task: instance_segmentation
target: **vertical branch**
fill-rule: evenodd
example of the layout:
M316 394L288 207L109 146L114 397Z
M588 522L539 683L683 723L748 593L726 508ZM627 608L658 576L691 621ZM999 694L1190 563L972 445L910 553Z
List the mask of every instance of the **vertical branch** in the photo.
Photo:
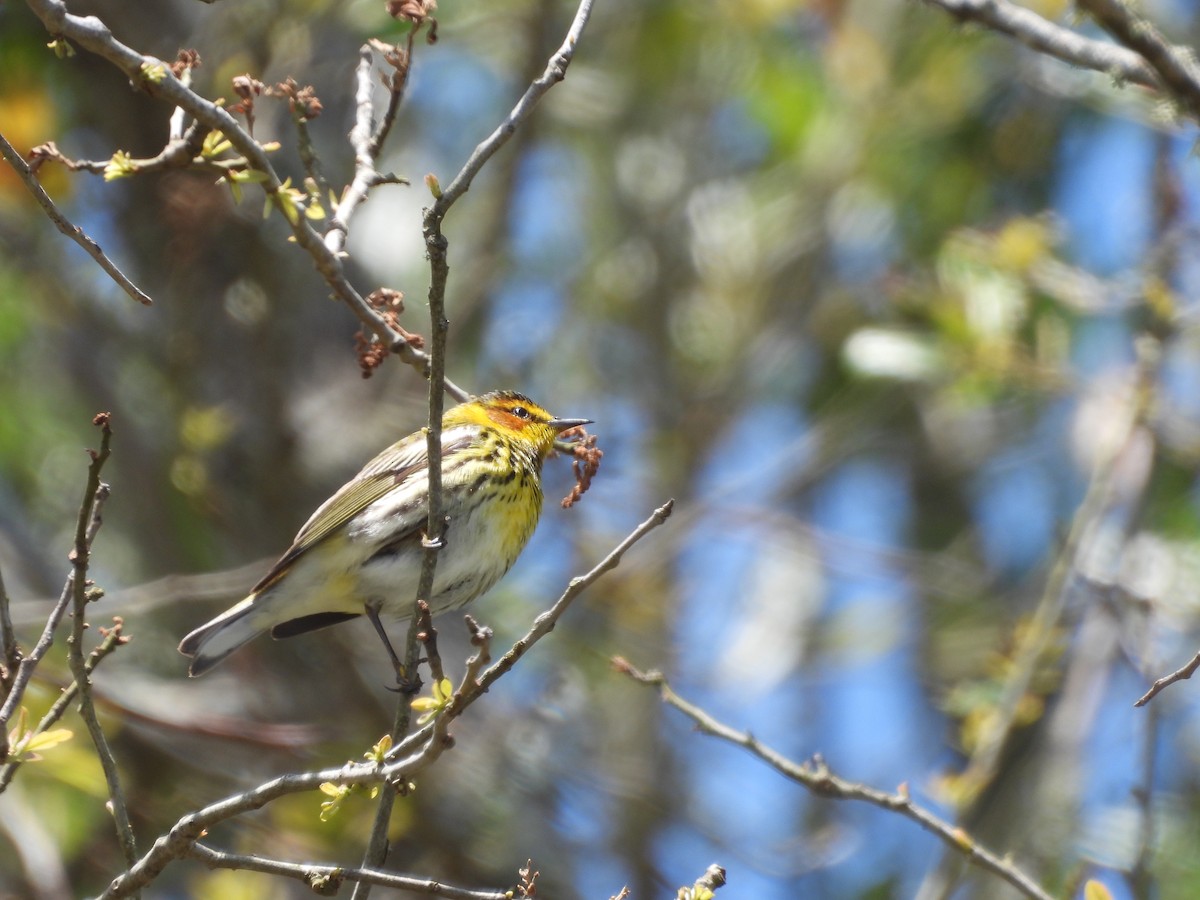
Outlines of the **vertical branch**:
M407 86L417 29L413 28L408 31L406 46L402 60L402 65L399 65L389 81L389 98L388 105L375 133L371 138L369 146L373 158L377 157L394 123Z
M411 717L411 695L419 685L417 666L419 656L418 625L420 610L417 600L430 602L439 551L443 545L446 522L442 506L442 484L441 423L444 407L445 383L445 352L448 324L444 310L448 264L446 259L447 241L439 232L432 233L426 224L426 240L431 268L429 298L431 325L429 364L428 422L426 428L428 467L427 524L422 543L424 553L420 578L407 631L404 656L406 674L412 690L402 690L392 734L394 741L398 741L408 730ZM397 790L389 782L383 788L362 868L377 868L385 862L387 851L386 833ZM366 882L358 882L350 900L366 900L372 886Z
M1143 731L1139 748L1141 769L1139 783L1134 789L1134 798L1140 811L1140 819L1137 836L1137 851L1129 876L1135 896L1146 897L1154 895L1154 877L1151 868L1155 837L1154 814L1154 783L1156 771L1155 760L1157 753L1160 711L1159 704L1151 704L1142 725ZM1150 638L1147 632L1147 644Z
M15 631L11 617L10 603L3 580L2 572L0 572L0 652L3 656L0 660L0 690L6 694L12 687L20 661L20 651L16 640Z
M432 226L440 234L441 221L454 203L469 189L474 178L488 161L512 136L520 125L531 116L536 103L556 84L565 79L567 69L574 56L579 40L590 17L593 0L580 0L576 13L562 44L550 59L542 73L533 81L506 118L488 137L477 146L459 172L445 189L437 194L434 204L425 211L425 223L427 242Z
M1155 159L1153 183L1154 213L1154 245L1158 248L1146 277L1168 285L1179 271L1179 233L1183 226L1183 191L1172 158L1172 138L1164 133L1155 136ZM1137 852L1129 873L1129 879L1136 896L1152 896L1158 891L1152 866L1155 840L1154 795L1161 713L1158 703L1147 709L1139 748L1140 778L1132 792L1140 813L1137 841ZM1140 341L1139 356L1153 354L1156 359L1163 355L1165 345L1175 335L1176 323L1159 314ZM1153 623L1155 606L1152 602L1145 607L1147 616L1139 653L1143 669L1147 674L1155 668ZM1157 379L1148 389L1158 386Z
M73 605L72 635L68 638L69 663L79 694L79 712L85 723L103 769L109 793L109 805L114 818L118 836L127 864L131 866L139 859L116 763L95 712L87 663L83 652L86 606L91 598L87 580L91 544L100 526L102 506L109 493L109 486L100 480L100 472L110 454L111 430L109 413L99 413L92 422L103 430L100 452L89 451L92 461L89 467L87 483L77 522L74 548L70 556L73 568L71 593Z
M373 58L371 45L365 45L360 48L355 78L355 121L348 138L355 155L354 177L346 188L332 213L330 224L324 236L324 243L333 254L341 254L344 250L351 216L366 198L373 187L393 179L382 175L374 168L381 145L372 141L374 117L373 86L372 76Z
M420 685L417 670L420 645L418 640L419 600L430 601L439 550L442 546L446 521L442 511L441 452L441 422L444 405L444 358L448 323L444 314L444 293L448 267L446 263L446 242L443 236L440 242L440 254L436 254L431 243L430 258L433 273L430 290L431 335L429 377L429 417L426 429L428 464L428 512L421 574L405 639L404 662L408 685L402 685L392 732L393 741L397 742L407 733L411 719L411 698ZM383 786L362 866L365 870L383 866L388 851L387 832L397 790L390 781ZM368 900L371 883L363 881L355 884L350 900Z
M411 696L420 686L417 669L419 654L417 622L420 614L417 600L430 600L438 552L441 546L444 529L441 499L441 423L446 389L444 357L448 324L444 312L444 301L446 277L445 242L442 238L440 275L432 248L429 254L433 271L430 289L431 339L426 371L429 382L428 417L426 431L428 467L427 524L422 544L425 550L420 578L407 631L403 656L407 684L402 686L391 733L394 742L398 742L408 731L411 721ZM366 196L369 187L384 179L375 170L374 165L401 98L411 64L412 33L402 65L393 77L388 110L379 129L372 134L373 107L371 99L371 52L369 46L362 49L358 71L357 114L351 140L356 152L356 178L337 210L338 221ZM388 850L387 833L397 790L390 782L384 783L362 863L362 868L377 868L385 862ZM372 884L364 881L356 883L351 896L352 900L368 900ZM331 228L330 238L339 233Z
M445 349L449 325L445 313L445 294L449 271L448 242L441 229L445 215L456 200L467 191L475 175L531 114L535 104L552 86L562 80L590 14L593 0L581 0L564 42L539 77L534 80L502 124L476 148L444 193L432 177L427 181L434 193L434 202L424 211L423 230L431 272L429 292L430 321L430 346L426 372L429 382L427 438L428 470L428 511L426 532L423 541L425 551L416 599L430 600L439 551L443 543L446 525L442 504L441 459L441 421L444 409L444 391L454 387L445 381ZM386 831L396 793L390 784L384 787L362 867L373 868L382 865L387 853ZM413 676L420 646L417 638L419 609L415 604L406 639L405 666ZM370 97L363 94L363 70L360 66L359 112L354 134L369 135ZM352 137L358 156L373 159L387 130L383 126L370 143ZM410 710L407 699L400 700L392 736L397 740L408 729ZM364 883L357 884L351 900L366 900L371 887ZM393 85L393 100L400 95ZM366 170L360 159L359 172Z
M432 222L427 210L424 231L431 272L429 293L430 323L430 349L427 440L428 468L428 510L426 532L422 542L425 551L417 597L430 603L438 552L443 545L446 522L442 507L442 466L441 425L444 408L445 351L449 324L445 314L445 292L449 269L447 259L448 242L440 232L439 223ZM409 642L415 642L416 611L414 613Z

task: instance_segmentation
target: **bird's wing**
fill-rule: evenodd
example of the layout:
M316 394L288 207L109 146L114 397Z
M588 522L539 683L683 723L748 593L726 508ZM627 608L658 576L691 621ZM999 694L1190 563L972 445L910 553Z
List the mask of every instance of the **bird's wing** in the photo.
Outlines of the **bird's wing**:
M314 546L337 532L358 514L392 490L399 488L415 477L424 478L427 466L427 443L423 432L418 432L405 438L383 451L366 465L355 477L318 508L297 534L291 546L254 588L253 593L261 592L278 580L298 557ZM478 428L474 426L458 426L442 433L442 457L465 448L477 438ZM423 510L414 518L412 528L414 532L425 522L425 515Z

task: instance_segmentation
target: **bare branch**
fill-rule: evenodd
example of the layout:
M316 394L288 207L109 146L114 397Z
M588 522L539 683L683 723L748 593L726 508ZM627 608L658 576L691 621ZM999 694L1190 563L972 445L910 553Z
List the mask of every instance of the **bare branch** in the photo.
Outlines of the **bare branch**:
M1161 677L1155 681L1148 691L1135 702L1135 707L1141 707L1147 704L1164 689L1178 682L1190 679L1195 672L1200 668L1200 651L1198 651L1191 660L1170 674Z
M1077 571L1080 552L1095 523L1112 506L1115 487L1114 477L1122 460L1135 444L1158 374L1159 361L1155 355L1143 353L1139 358L1133 399L1118 424L1120 431L1096 464L1086 493L1074 515L1062 548L1049 574L1036 608L1013 653L1013 662L996 707L981 724L975 749L965 770L959 777L964 785L965 807L992 781L1009 737L1014 729L1019 707L1031 684L1039 661L1054 639L1055 631L1066 607L1071 580Z
M674 500L670 499L638 526L612 551L586 574L572 579L567 588L551 608L537 617L532 628L476 680L469 691L460 691L446 711L447 716L457 715L515 665L518 660L538 641L553 630L557 622L575 598L604 574L618 566L625 553L648 533L663 524L672 515Z
M7 693L11 689L20 661L20 648L17 642L15 630L11 615L10 602L3 580L2 573L0 573L0 655L0 691Z
M590 17L593 0L581 0L563 43L549 61L543 73L534 80L504 121L482 142L477 146L462 168L449 185L441 190L434 203L425 213L427 235L432 224L440 229L440 223L450 208L469 188L474 178L491 157L505 144L521 124L530 117L537 102L557 83L565 78L567 68L572 60L579 40Z
M422 612L421 606L431 599L439 551L444 544L446 522L442 509L442 465L441 428L444 409L445 360L448 326L445 310L445 241L443 237L440 257L431 251L429 257L433 271L429 293L430 328L426 440L427 452L427 521L422 543L424 550L420 575L406 636L403 682L392 733L393 740L398 742L407 732L411 721L411 694L419 685L417 662L419 657L418 622L428 615L428 607ZM372 133L372 116L370 74L371 56L369 47L364 47L358 71L358 111L351 140L356 152L355 186L359 184L364 198L372 180L378 178L374 166L385 132ZM380 793L379 803L363 860L364 869L382 866L387 856L387 833L396 792L390 781ZM368 900L370 883L358 883L350 900ZM412 35L410 31L409 52L403 61L404 81L411 61ZM392 102L398 104L402 83L398 87L393 83ZM353 184L346 200L352 201ZM396 111L389 106L393 118Z
M10 143L0 133L0 152L61 233L73 240L86 251L127 295L143 305L152 305L152 299L132 282L103 251L100 246L79 227L69 221L45 191L26 162Z
M664 703L679 710L694 722L698 731L721 739L745 749L783 775L822 797L862 801L905 816L939 838L952 850L962 855L970 862L1000 877L1026 896L1035 900L1053 900L1052 895L1005 857L1001 857L979 844L962 828L944 820L913 802L906 789L893 793L888 793L835 776L820 756L814 756L810 762L798 763L763 744L749 733L738 731L714 718L702 709L684 700L675 693L660 672L642 672L618 657L612 661L616 670L643 684L657 687Z
M1122 44L1140 54L1157 74L1162 84L1193 119L1200 119L1200 73L1191 56L1192 52L1171 46L1150 21L1135 14L1123 0L1079 0L1079 6L1091 14L1098 24Z
M257 856L227 853L196 843L190 848L189 855L211 868L240 869L293 878L303 882L316 893L328 895L336 894L340 885L346 881L396 888L412 893L458 900L503 900L511 895L503 891L480 891L452 886L434 880L417 878L370 869L325 865L289 863Z
M392 175L382 175L375 167L382 143L373 132L374 119L373 90L373 54L371 45L365 44L359 50L359 64L356 70L356 87L355 98L356 108L355 123L348 137L355 153L355 173L332 215L330 226L324 238L326 244L332 252L339 254L343 252L349 229L349 220L373 187L387 183L408 184L405 180ZM398 95L393 91L394 102L399 103Z
M80 714L87 728L105 776L109 797L109 809L113 816L119 840L128 865L132 865L139 857L117 766L95 711L88 669L83 650L87 605L92 598L87 577L91 546L102 521L101 512L110 488L100 480L100 473L110 454L111 437L110 414L105 412L95 416L94 423L101 428L101 446L98 452L89 451L92 458L83 502L79 512L73 553L72 593L73 607L72 633L68 640L68 660L78 692Z
M1067 28L1055 24L1026 8L1005 0L925 0L930 4L940 7L961 21L974 21L992 30L1006 34L1034 50L1073 65L1107 74L1117 79L1156 89L1162 89L1162 80L1139 54L1123 47L1085 37Z
M389 99L387 108L374 133L371 137L369 147L373 156L377 157L395 121L408 82L417 28L411 28L408 33L405 49L402 56L395 47L384 50L385 59L394 64L396 71L387 81L389 89Z

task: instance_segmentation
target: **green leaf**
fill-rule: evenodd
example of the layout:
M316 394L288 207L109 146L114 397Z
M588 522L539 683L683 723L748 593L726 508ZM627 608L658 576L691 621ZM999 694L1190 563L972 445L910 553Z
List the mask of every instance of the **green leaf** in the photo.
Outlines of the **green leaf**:
M424 724L431 720L441 713L453 698L454 690L452 682L448 678L444 678L433 685L433 695L428 697L420 697L412 701L412 709L422 713L418 720L418 724Z
M141 77L146 81L155 84L159 84L165 79L167 72L166 67L161 63L157 63L143 62L139 70Z
M215 130L211 130L206 136L203 142L201 150L201 157L208 159L214 158L232 149L232 145L222 132Z
M65 59L73 57L76 53L73 47L65 38L58 38L45 45L53 51L58 59Z
M130 155L124 151L119 150L114 153L104 170L104 181L111 181L130 176L136 173L136 167Z
M24 746L24 751L30 754L49 749L72 739L74 735L70 729L55 729L33 735Z

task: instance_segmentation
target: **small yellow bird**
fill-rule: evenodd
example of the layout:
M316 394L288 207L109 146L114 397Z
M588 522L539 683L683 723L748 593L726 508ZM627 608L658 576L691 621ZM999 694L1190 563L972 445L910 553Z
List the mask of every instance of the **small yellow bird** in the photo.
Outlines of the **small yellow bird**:
M418 430L380 453L312 515L284 554L244 600L184 637L178 649L192 659L188 674L199 676L252 639L269 630L274 638L289 637L367 614L398 664L380 620L380 612L399 617L412 612L422 564L422 539L427 523L428 461L426 433ZM541 466L561 432L592 422L581 418L557 418L520 393L498 390L453 407L444 413L441 440L443 508L448 520L429 605L434 614L462 606L490 589L510 568L535 530L542 506Z

